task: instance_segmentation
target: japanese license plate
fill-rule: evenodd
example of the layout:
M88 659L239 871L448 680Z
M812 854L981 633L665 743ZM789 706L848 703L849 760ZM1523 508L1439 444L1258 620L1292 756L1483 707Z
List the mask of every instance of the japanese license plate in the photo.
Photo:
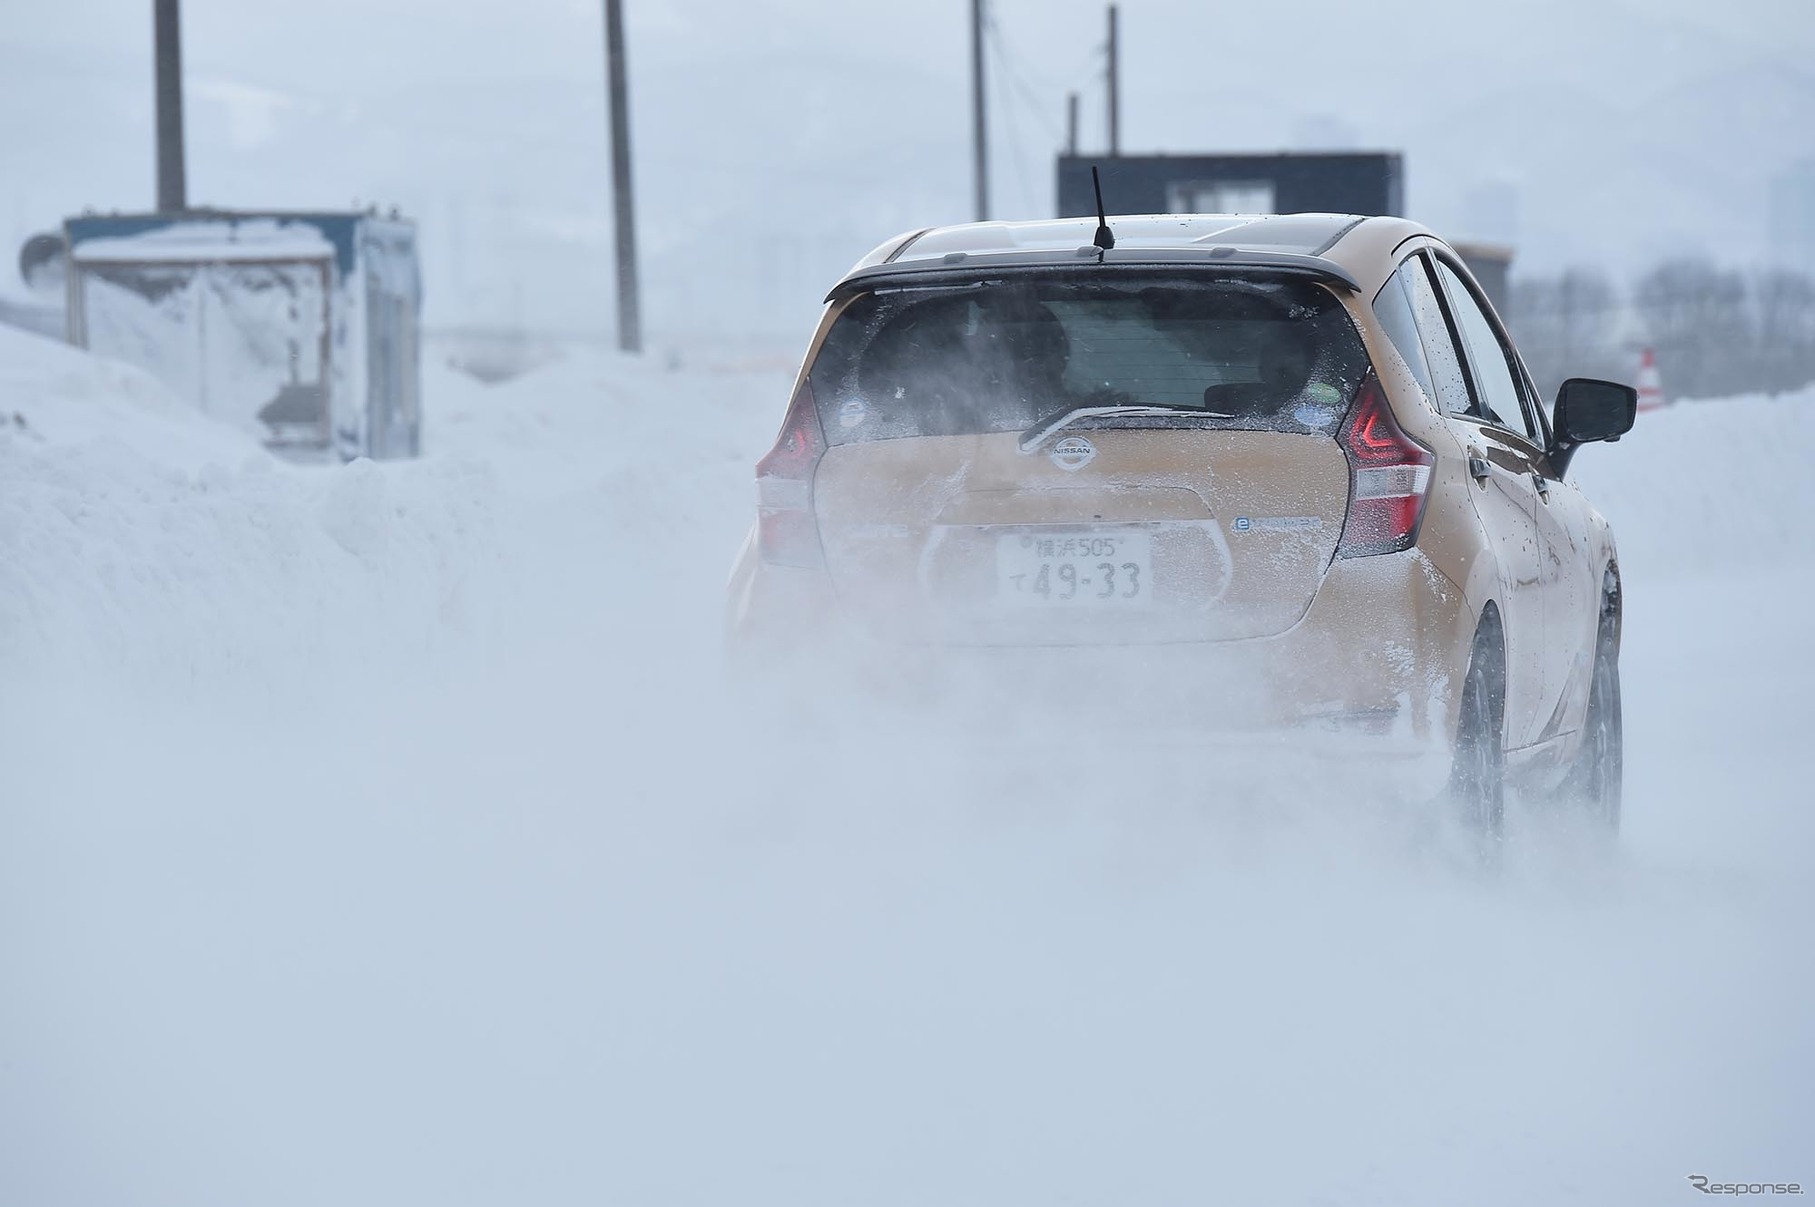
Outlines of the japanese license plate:
M998 535L996 549L998 599L1011 605L1044 608L1123 608L1148 606L1152 590L1151 534L1143 531L1098 531L1018 532Z

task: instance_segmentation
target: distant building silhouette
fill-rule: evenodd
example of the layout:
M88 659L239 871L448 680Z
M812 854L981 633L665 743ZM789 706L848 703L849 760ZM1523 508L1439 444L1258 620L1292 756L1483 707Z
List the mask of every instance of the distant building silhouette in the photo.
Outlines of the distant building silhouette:
M1090 169L1100 167L1106 210L1119 214L1324 212L1403 216L1404 208L1402 156L1396 152L1322 152L1224 155L1059 156L1057 166L1057 208L1059 217L1088 217L1096 212Z
M1256 215L1318 212L1405 216L1403 156L1397 152L1344 152L1196 155L1060 155L1057 161L1057 209L1059 217L1086 217L1097 213L1091 167L1100 168L1105 209L1111 214L1223 213ZM1512 248L1498 243L1455 244L1457 248L1497 309L1504 307ZM1498 200L1511 208L1507 226L1516 222L1516 191ZM1495 234L1505 238L1511 231L1497 230Z

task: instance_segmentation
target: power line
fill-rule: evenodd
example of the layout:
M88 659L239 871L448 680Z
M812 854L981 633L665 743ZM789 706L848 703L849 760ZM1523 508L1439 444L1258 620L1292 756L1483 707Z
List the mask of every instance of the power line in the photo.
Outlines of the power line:
M1008 97L1003 96L999 107L1002 113L1010 153L1009 157L1015 171L1022 194L1025 198L1032 195L1025 159L1026 148L1016 123L1015 108ZM998 63L1002 60L1000 42L992 38L992 47L995 51ZM998 83L998 91L1005 90L1005 84ZM1005 76L1007 72L997 73Z
M1105 49L1101 42L1094 44L1062 68L1048 71L1033 66L1034 60L1016 53L1004 36L1004 44L1018 65L1018 69L1040 89L1062 95L1065 91L1075 90L1076 81L1099 74ZM1001 33L1003 27L1000 22L992 20L992 28Z
M1027 140L1021 137L1016 111L1018 101L1032 111L1034 121L1049 140L1048 149L1059 151L1068 150L1067 138L1052 112L1053 106L1069 94L1081 92L1083 88L1068 88L1046 77L1043 87L1031 78L1040 75L1028 68L992 11L986 23L990 53L1000 80L995 86L1010 149L1010 156L1023 196L1031 199L1037 194L1027 162ZM1100 44L1087 53L1078 69L1068 74L1094 82L1099 74L1098 66L1106 53L1106 46ZM1042 91L1057 93L1054 97L1043 96Z
M1062 144L1062 131L1047 115L1047 102L1040 97L1035 86L1030 83L999 22L992 20L989 24L992 46L1004 78L1027 103L1056 144Z

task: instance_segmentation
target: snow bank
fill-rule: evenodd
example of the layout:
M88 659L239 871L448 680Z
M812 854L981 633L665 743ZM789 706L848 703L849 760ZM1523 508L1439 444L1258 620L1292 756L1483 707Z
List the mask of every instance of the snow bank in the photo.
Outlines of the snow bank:
M629 518L690 539L704 527L719 527L735 510L737 526L747 525L754 511L753 466L778 429L792 381L786 372L736 373L697 368L668 370L645 359L595 352L573 352L526 375L495 386L485 386L451 370L438 369L425 387L430 404L427 450L431 456L486 460L523 491L543 499L606 489Z
M37 462L52 463L81 447L112 447L120 457L154 470L195 471L208 464L235 466L267 457L261 447L230 429L207 421L143 370L125 364L99 359L59 341L0 325L0 415L10 439L6 447Z
M374 666L422 668L430 659L484 657L526 610L583 606L586 593L621 599L627 583L610 583L612 557L645 598L685 578L695 602L713 601L750 512L750 467L773 432L789 384L785 376L664 371L618 355L579 354L504 386L487 387L440 365L425 366L425 458L415 463L299 467L274 459L253 441L187 407L143 372L37 337L0 329L0 538L0 672L32 668L53 679L80 669L155 685L231 682L273 692L338 670L364 674Z
M266 689L303 667L441 650L447 631L470 627L483 609L479 569L498 558L489 528L497 490L484 466L468 462L383 469L367 461L336 468L299 468L276 460L254 442L184 405L143 372L29 335L0 330L0 531L0 674L59 680L90 673L168 693L204 679Z
M1695 576L1710 570L1811 563L1815 555L1815 476L1808 468L1815 449L1815 386L1788 395L1755 395L1683 403L1640 415L1633 431L1616 444L1590 446L1578 451L1570 474L1613 525L1625 572L1664 578Z

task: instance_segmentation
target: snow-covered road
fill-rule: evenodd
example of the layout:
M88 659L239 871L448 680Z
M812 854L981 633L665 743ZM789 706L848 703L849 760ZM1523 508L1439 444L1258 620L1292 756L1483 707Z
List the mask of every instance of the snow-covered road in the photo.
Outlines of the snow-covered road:
M1694 1194L1686 1178L1815 1182L1815 890L1808 746L1815 499L1815 397L1718 401L1647 416L1626 443L1581 454L1581 478L1619 530L1627 576L1628 827L1618 855L1602 860L1555 821L1524 816L1506 874L1488 881L1395 841L1392 830L1283 799L1203 812L1217 790L1184 768L1121 759L1113 776L1044 775L931 743L902 718L800 719L726 695L717 664L718 595L788 383L774 374L673 371L578 356L493 391L441 372L430 375L431 455L419 464L303 470L277 465L181 412L136 375L0 329L0 1113L0 1205L167 1207L659 1203L1668 1203Z

